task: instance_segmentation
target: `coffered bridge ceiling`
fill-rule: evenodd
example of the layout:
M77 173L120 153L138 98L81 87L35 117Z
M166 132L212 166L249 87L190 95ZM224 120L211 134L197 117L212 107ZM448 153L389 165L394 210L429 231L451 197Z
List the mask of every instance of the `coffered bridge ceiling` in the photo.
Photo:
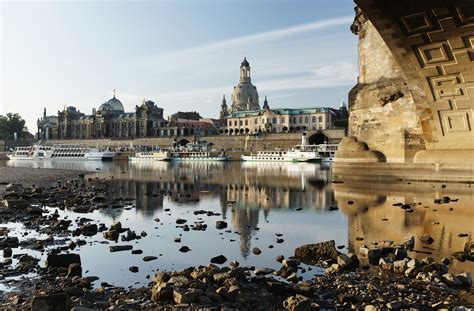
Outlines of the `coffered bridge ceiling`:
M418 115L421 121L427 149L445 149L474 148L473 112L474 108L474 0L354 0L375 27L386 43L394 57L402 69L407 85L413 92Z

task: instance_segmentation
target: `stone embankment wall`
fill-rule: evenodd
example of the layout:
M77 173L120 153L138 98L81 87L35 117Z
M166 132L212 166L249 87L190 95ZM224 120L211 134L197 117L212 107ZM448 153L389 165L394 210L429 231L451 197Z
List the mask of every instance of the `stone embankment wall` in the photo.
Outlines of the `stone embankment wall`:
M199 137L199 140L206 141L213 143L216 149L252 151L279 148L288 148L301 143L301 133L289 133L287 134L275 134L263 135L258 137L242 136L230 136L226 135L212 136L207 136ZM93 147L97 146L102 147L129 147L131 143L135 146L159 146L163 148L169 147L173 145L173 138L155 137L157 138L139 138L131 140L115 140L108 139L86 140L50 140L49 144L73 144L89 146ZM329 139L329 143L339 143L345 135L345 130L328 130L323 132ZM192 142L195 137L189 136L179 136L177 140L185 139ZM314 132L307 132L307 138L316 133Z

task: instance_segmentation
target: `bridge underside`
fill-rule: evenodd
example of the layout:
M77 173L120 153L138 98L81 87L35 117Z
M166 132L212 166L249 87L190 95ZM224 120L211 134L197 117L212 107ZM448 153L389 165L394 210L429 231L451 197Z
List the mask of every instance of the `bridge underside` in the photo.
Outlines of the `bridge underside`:
M359 81L349 94L350 115L349 124L349 138L343 140L336 162L443 163L468 165L472 168L474 159L474 1L468 0L355 0L358 7L351 30L359 36Z

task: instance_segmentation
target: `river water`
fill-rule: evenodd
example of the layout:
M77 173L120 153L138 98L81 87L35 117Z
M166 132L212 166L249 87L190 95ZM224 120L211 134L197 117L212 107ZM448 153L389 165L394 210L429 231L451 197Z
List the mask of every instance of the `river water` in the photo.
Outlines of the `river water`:
M413 257L422 258L429 255L439 260L463 249L465 241L471 241L474 230L474 190L468 185L422 183L372 184L341 182L333 183L331 179L331 165L312 163L186 162L131 163L123 162L41 162L10 161L5 165L84 170L89 171L88 182L98 184L95 180L99 178L101 187L105 187L109 197L129 199L131 204L123 208L105 208L86 214L78 214L68 211L61 212L61 216L71 219L86 217L108 226L118 221L138 234L145 230L147 236L139 240L117 244L131 244L134 248L144 250L142 255L132 255L130 251L110 253L109 246L116 243L103 239L100 234L84 239L89 243L74 250L81 254L82 266L86 276L98 276L103 281L122 286L147 284L146 276L158 271L179 269L197 265L207 265L212 257L223 254L229 261L236 260L243 266L268 267L278 269L281 265L274 260L277 255L292 256L295 248L303 244L334 240L343 252L358 250L361 245L386 240L402 243L406 236L428 234L435 240L431 245L425 246L417 239L415 252L409 254ZM187 220L189 226L199 221L208 225L205 231L185 231L175 223L178 218ZM474 272L474 263L454 261L450 270ZM418 203L411 214L393 204ZM434 201L445 196L458 201L439 205ZM226 229L218 230L215 226L217 220L224 220L229 224ZM314 267L304 275L308 277L323 272ZM143 262L142 256L157 256L158 260ZM218 215L193 214L199 210L211 211ZM139 273L130 273L129 266L139 266ZM19 225L9 224L19 235L22 230ZM178 250L184 245L192 250L184 254ZM24 250L43 259L47 255ZM257 246L263 253L256 255L251 250ZM467 233L468 237L459 237L458 233ZM180 244L174 241L176 237L182 238ZM283 243L277 243L277 238L283 239Z

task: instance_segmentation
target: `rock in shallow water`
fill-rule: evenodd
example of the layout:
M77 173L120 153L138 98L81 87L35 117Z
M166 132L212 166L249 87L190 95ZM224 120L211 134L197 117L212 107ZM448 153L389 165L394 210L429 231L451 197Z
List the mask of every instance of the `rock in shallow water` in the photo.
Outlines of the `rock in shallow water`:
M329 259L336 259L338 255L335 245L335 240L329 240L331 241L322 242L314 244L307 244L299 247L295 249L295 257L299 259L303 262L307 264L313 264L311 265L317 264L320 260Z
M114 246L109 246L110 252L116 252L121 251L132 250L133 248L133 246L131 245L112 245Z
M74 263L81 265L81 262L80 255L71 253L72 254L48 254L46 262L46 267L56 267L69 268L70 265Z
M211 258L210 262L213 263L218 264L222 264L226 262L227 260L226 256L220 255L212 258Z

